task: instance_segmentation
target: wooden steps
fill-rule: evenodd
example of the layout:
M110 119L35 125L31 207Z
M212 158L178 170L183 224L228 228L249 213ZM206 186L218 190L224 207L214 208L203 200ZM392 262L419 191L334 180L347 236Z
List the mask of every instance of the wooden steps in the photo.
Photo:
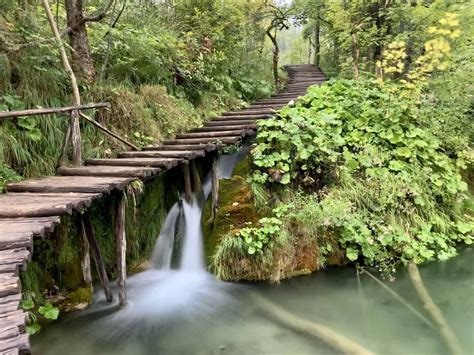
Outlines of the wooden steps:
M236 144L244 138L255 134L258 120L265 120L274 117L277 111L290 102L305 94L309 86L321 83L327 79L318 69L311 65L286 66L289 76L288 87L282 92L238 110L227 112L186 133L180 133L173 139L165 140L159 145L146 147L139 151L127 151L119 153L116 159L88 159L85 166L77 167L63 167L57 170L58 175L27 180L9 184L7 188L8 193L0 195L0 355L12 355L29 351L29 339L25 331L26 313L19 309L21 297L20 271L25 269L33 251L33 240L35 236L42 236L52 232L62 216L85 211L93 201L116 190L123 190L135 179L147 179L181 164L188 164L189 160L200 158L224 145Z

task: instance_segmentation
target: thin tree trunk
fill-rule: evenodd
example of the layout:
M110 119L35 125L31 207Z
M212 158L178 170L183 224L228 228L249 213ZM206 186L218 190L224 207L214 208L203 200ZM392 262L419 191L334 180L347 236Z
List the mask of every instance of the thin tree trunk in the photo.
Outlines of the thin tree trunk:
M70 80L73 93L73 104L76 106L81 104L80 95L76 77L72 69L62 42L61 37L49 5L48 0L42 0L43 7L45 8L46 14L51 28L58 45L63 66ZM81 144L79 120L79 111L72 111L70 117L70 122L72 141L74 154L73 158L73 162L75 166L81 165L82 158L81 149Z
M272 42L274 46L273 53L273 63L272 67L275 84L276 90L278 93L280 90L280 83L278 70L279 56L279 48L278 44L276 40L276 28L275 31L275 35L271 34L272 27L269 27L266 32L268 37L269 37Z
M351 33L352 43L352 47L353 61L353 65L354 79L358 81L359 75L359 70L358 65L359 61L360 51L358 46L357 37L355 33Z
M318 68L320 65L320 23L319 18L316 23L314 34L314 42L315 40L314 47L314 52L315 50L314 59L314 63Z

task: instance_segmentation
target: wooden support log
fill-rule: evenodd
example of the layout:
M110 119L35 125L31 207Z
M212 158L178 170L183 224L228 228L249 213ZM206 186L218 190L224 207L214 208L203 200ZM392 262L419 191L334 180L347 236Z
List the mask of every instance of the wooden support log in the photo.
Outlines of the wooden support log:
M187 202L189 203L191 201L192 197L192 190L190 172L189 165L183 165L182 168L184 180L185 197Z
M117 261L117 277L118 291L119 303L122 308L127 304L126 286L126 251L127 245L125 227L125 216L126 198L124 192L119 192L117 196L115 215L115 237Z
M93 292L92 277L91 270L90 247L88 239L85 230L83 226L82 217L77 224L77 228L79 232L80 240L81 269L82 270L84 285Z
M195 160L191 160L191 169L193 178L194 190L197 196L199 201L201 200L203 191L202 188L202 184L197 165Z
M131 143L126 140L117 134L111 131L101 124L86 115L81 112L82 113L79 113L81 117L85 119L85 120L101 130L114 138L124 144L128 146L137 151L140 150L138 147Z
M106 299L109 303L113 301L113 296L110 289L109 281L104 262L100 249L99 245L95 236L89 213L88 211L85 211L81 217L82 223L83 228L87 238L88 242L93 254L100 281L104 291Z
M66 131L61 148L59 157L56 165L56 169L57 169L62 166L66 160L67 156L67 149L69 145L71 134L71 126L68 124Z
M78 105L64 107L54 108L30 109L26 110L12 111L0 112L0 119L11 118L26 116L32 116L52 114L68 113L74 110L84 110L98 108L108 108L112 105L107 102L105 103L93 103Z
M79 118L79 110L75 110L70 113L71 140L73 149L73 166L77 167L81 166L82 162L82 157L81 136Z
M212 186L211 193L212 202L211 209L211 217L212 223L214 223L219 207L219 186L218 163L218 156L216 153L213 157L212 163L211 174L211 188Z

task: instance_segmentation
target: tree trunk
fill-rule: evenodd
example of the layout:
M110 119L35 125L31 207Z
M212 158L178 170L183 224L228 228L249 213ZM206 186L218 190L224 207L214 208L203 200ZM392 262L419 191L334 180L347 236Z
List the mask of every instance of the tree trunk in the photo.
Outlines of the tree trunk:
M69 39L72 50L72 65L73 69L78 76L86 82L89 83L93 81L96 73L92 57L90 51L87 34L86 24L82 22L84 17L82 0L65 0L67 19L67 26L73 29L69 34Z
M352 49L353 61L353 65L354 79L358 81L359 75L359 71L358 66L360 51L358 45L357 38L355 33L351 33L352 43Z
M315 26L314 37L314 62L315 66L319 67L320 65L320 23L319 19L318 19Z
M280 90L280 82L278 72L279 52L279 48L278 44L276 40L276 31L274 36L271 32L273 27L269 27L266 32L268 37L269 37L272 42L274 46L273 53L273 63L272 67L276 90L278 93Z

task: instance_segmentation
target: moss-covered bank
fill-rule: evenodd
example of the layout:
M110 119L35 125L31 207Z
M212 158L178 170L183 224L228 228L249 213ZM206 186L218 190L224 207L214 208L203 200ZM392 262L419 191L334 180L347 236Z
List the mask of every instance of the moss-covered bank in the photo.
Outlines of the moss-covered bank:
M217 276L227 281L266 281L277 282L282 279L298 275L310 273L328 265L340 265L346 262L335 241L331 242L327 236L322 238L308 230L298 220L291 218L285 220L283 233L273 236L272 241L259 253L251 255L247 253L247 248L242 240L238 235L239 230L251 224L258 225L261 218L270 214L268 206L257 207L257 193L247 179L250 174L250 163L248 159L244 159L236 167L231 179L220 181L220 187L219 196L220 206L214 222L211 218L211 205L209 201L205 206L203 216L203 228L206 252L208 263Z

